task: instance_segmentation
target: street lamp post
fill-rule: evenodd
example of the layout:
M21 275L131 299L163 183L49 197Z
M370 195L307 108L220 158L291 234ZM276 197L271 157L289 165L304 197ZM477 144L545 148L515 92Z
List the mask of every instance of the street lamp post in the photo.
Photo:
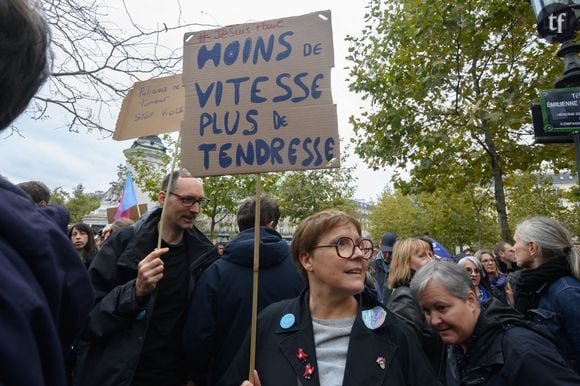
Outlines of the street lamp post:
M562 58L564 62L564 67L563 76L555 82L555 88L565 88L580 87L580 44L575 41L576 35L576 31L580 29L580 0L528 0L534 11L536 18L536 23L539 36L547 41L551 43L562 43L557 52L558 56ZM580 186L580 131L571 133L575 146L578 185Z

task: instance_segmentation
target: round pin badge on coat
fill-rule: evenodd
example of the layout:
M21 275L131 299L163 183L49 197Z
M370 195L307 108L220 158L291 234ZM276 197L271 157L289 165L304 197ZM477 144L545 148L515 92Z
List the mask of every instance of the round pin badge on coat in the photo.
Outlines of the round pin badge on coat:
M291 327L295 324L295 317L293 314L289 313L283 316L280 321L280 327L284 329L287 329Z

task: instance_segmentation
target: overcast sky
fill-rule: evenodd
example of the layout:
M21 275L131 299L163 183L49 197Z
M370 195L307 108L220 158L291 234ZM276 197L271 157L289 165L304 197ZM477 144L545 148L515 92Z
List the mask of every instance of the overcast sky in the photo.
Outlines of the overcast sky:
M42 180L52 189L60 186L69 191L80 182L86 187L86 191L105 190L116 177L116 166L124 162L123 150L130 147L133 141L115 141L111 138L103 138L97 134L71 133L53 116L52 120L34 121L22 116L18 121L18 125L22 130L24 137L14 135L7 137L6 132L0 133L0 174L15 183L30 180ZM332 19L335 59L332 82L334 103L338 105L338 121L340 136L347 141L354 135L348 121L349 116L359 114L363 105L359 97L348 91L346 65L347 46L343 39L349 34L358 36L364 25L365 1L295 0L287 2L250 0L243 2L216 1L212 2L182 2L182 21L191 23L218 24L222 26L305 14L316 11L330 9L332 13ZM142 25L175 24L178 17L176 0L127 0L127 5L134 19ZM355 198L375 199L380 195L388 181L390 174L384 171L374 172L366 168L362 162L354 159L350 162L358 165L356 176L360 179ZM119 6L119 0L101 1ZM176 38L175 46L181 45L181 39Z

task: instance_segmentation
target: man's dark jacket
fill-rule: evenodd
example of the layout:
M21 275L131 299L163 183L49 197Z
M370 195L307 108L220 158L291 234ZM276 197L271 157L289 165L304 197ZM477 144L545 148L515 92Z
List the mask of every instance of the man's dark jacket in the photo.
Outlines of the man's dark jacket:
M375 299L363 292L359 298L359 311L353 324L348 347L342 386L424 386L437 385L437 381L415 335L396 317ZM262 385L289 386L320 386L312 322L309 306L309 293L306 289L298 298L282 301L271 305L260 313L257 326L255 367L262 381ZM222 386L239 386L243 380L248 378L249 360L249 339L247 335L245 340L235 359L225 375L217 385ZM315 368L310 380L304 376L307 363ZM297 349L301 349L309 356L305 361L297 357ZM375 316L381 312L384 316L384 320ZM293 323L286 323L291 314Z
M206 375L210 371L210 384L215 384L228 368L242 342L251 322L253 271L254 227L243 231L227 244L223 256L209 267L201 276L194 295L184 333L184 346L190 359L190 364L199 384L204 384ZM260 248L258 312L273 302L298 296L305 285L293 261L287 242L276 231L266 227L260 227ZM208 368L213 360L212 370Z
M85 325L87 316L94 303L94 294L82 261L63 231L20 189L0 177L0 384L13 386L26 385L51 385L60 386L66 384L64 364L64 354Z
M156 296L155 291L139 305L135 297L135 282L138 271L138 263L156 248L158 236L157 227L161 212L161 207L152 213L142 222L130 227L122 228L112 234L91 263L89 274L96 293L97 303L90 313L88 326L78 345L78 357L74 375L74 384L80 386L129 385L132 381L146 335ZM211 264L217 257L217 250L206 236L194 227L184 232L184 240L190 265L189 296L192 294L196 279L204 268Z

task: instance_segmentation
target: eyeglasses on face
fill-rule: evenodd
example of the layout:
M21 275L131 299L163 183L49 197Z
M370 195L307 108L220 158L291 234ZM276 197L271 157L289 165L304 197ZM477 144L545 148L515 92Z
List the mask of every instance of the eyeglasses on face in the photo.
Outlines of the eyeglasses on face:
M191 207L195 204L198 203L201 207L208 203L209 199L205 197L197 198L190 196L182 196L173 192L169 192L169 194L174 196L178 198L181 202L184 207Z
M466 271L470 274L474 274L479 275L480 273L480 269L478 268L473 268L475 269L470 268L466 268Z
M480 263L485 264L491 264L496 262L492 259L485 259L480 261L482 262Z
M334 247L339 257L349 259L353 256L357 247L363 252L363 259L367 260L370 259L373 253L374 247L372 240L368 239L361 239L356 242L349 237L340 237L335 243L324 245L319 245L312 247L313 249L317 248L330 247Z

